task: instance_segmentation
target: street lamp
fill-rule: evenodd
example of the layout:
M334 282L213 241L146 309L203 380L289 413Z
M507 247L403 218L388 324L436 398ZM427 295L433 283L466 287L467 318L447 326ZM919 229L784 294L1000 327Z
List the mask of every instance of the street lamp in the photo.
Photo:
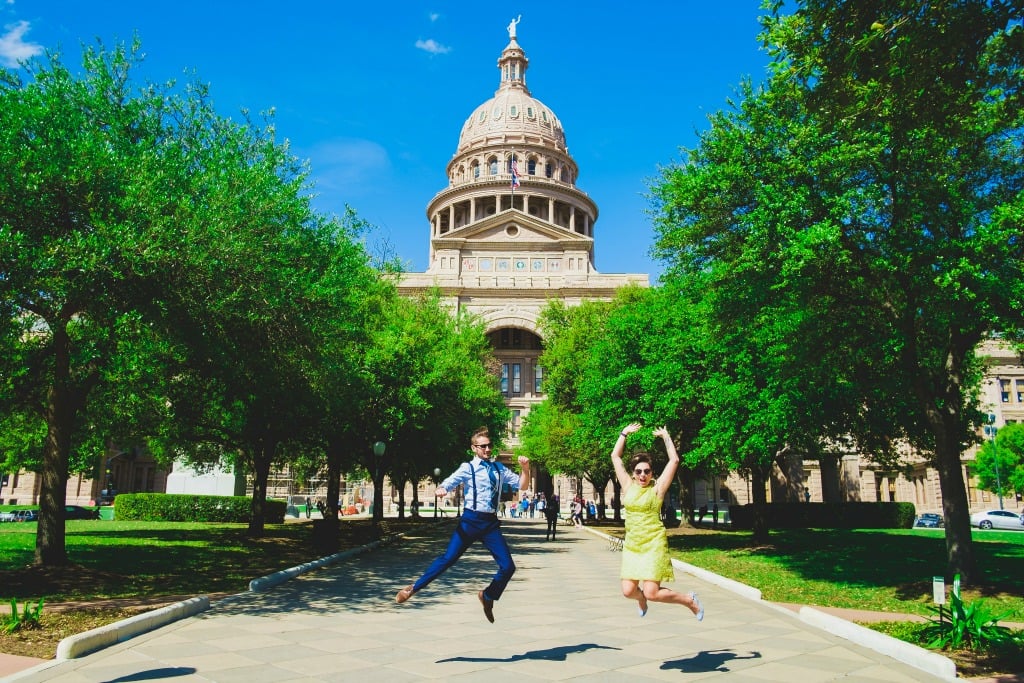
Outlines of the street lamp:
M382 441L378 441L373 444L372 450L375 457L374 483L374 512L373 517L374 521L379 521L383 516L383 486L380 477L380 467L381 461L386 449L386 444ZM380 487L378 492L378 482Z
M1004 509L1003 498L1001 492L1001 482L996 441L996 434L998 430L994 425L996 418L995 413L989 413L988 418L990 425L985 427L985 433L990 435L993 451L993 457L995 469L997 489L997 493L999 501L999 510Z
M436 493L436 488L439 482L439 479L441 472L440 468L435 467L433 471L434 477L435 492L434 511L434 518L436 519L438 516L438 505L439 501L438 497Z

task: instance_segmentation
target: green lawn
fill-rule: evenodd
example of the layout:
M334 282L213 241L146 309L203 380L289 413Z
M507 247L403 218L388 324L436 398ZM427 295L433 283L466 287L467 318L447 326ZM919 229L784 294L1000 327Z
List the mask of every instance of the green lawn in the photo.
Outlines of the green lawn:
M670 536L670 546L676 558L760 589L764 600L820 606L862 609L932 616L932 576L943 575L946 567L946 546L942 530L824 530L772 531L770 546L750 547L750 533L725 531L707 534ZM962 594L968 601L986 597L1001 612L1009 612L1005 620L1024 623L1024 532L975 531L973 545L978 563L985 571L984 584L963 587Z
M265 538L248 539L245 524L204 523L128 522L93 520L68 520L66 524L66 547L72 568L41 571L30 567L34 554L36 523L0 523L0 600L45 597L48 602L143 596L182 595L245 591L250 580L315 559L312 543L312 524L267 524ZM363 518L342 522L342 546L358 545L377 536L369 520ZM396 523L389 521L384 524L385 533L394 530Z

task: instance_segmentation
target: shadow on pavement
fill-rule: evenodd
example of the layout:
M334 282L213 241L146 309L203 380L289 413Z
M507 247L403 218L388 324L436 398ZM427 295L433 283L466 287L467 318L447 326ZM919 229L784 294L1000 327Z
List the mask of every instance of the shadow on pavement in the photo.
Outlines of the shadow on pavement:
M534 650L504 658L486 657L455 657L438 660L438 663L451 662L499 662L506 663L527 660L566 661L568 655L582 653L593 649L620 650L622 648L598 645L591 642L572 646L562 646L540 650Z
M663 670L677 669L683 672L690 673L727 672L731 670L726 666L729 662L739 660L760 659L762 655L758 652L752 652L745 656L741 656L730 650L712 650L700 652L693 657L666 662L659 667Z

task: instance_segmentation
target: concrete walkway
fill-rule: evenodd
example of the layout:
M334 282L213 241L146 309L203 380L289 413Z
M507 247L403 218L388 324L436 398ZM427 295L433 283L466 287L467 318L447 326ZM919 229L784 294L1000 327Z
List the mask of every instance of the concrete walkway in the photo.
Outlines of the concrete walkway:
M244 594L215 602L209 610L77 659L47 662L5 678L21 682L106 683L165 679L230 683L271 683L337 681L485 681L489 683L576 680L592 682L729 680L813 683L830 680L908 682L951 680L945 671L924 670L892 656L831 633L828 618L861 628L823 613L826 622L751 598L745 588L705 573L697 576L678 570L674 589L698 591L707 611L701 624L684 607L652 603L646 618L638 617L635 603L620 597L618 572L621 555L590 530L560 527L558 540L546 543L541 520L510 520L503 524L519 569L502 600L495 605L496 624L486 622L476 595L495 570L489 554L475 547L447 574L402 606L394 604L395 591L413 580L443 548L448 538L413 538L301 575L266 592ZM921 655L949 663L945 658L920 650Z

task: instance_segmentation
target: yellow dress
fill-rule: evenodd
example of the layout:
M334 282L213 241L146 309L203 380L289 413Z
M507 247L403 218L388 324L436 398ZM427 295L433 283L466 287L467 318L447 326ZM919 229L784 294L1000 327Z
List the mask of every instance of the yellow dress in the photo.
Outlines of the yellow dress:
M665 528L660 518L662 501L657 495L653 481L650 486L642 487L635 483L627 489L623 502L626 513L625 524L625 535L622 553L621 579L648 580L661 582L674 580L674 573L668 550Z

